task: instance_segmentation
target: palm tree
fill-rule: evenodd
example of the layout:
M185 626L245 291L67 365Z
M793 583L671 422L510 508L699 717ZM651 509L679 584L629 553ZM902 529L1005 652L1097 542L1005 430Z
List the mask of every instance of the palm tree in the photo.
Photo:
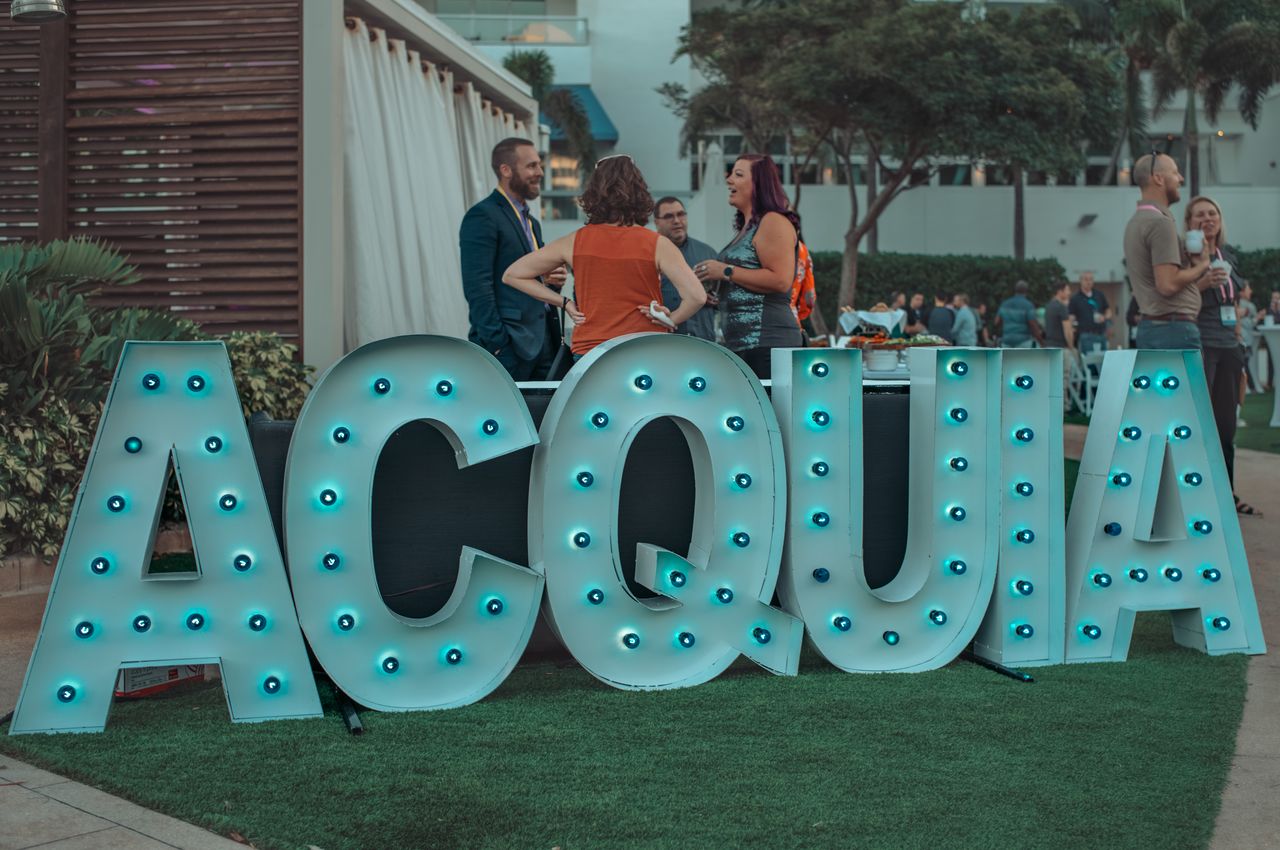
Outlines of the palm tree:
M503 67L530 85L532 95L547 118L563 131L568 152L578 160L580 169L589 177L596 161L595 144L588 116L577 96L567 89L554 89L554 66L546 50L511 51L503 60Z

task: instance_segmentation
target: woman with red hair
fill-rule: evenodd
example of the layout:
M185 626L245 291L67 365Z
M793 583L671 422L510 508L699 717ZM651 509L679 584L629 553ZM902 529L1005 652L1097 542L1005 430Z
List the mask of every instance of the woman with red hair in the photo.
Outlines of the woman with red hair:
M701 281L721 282L720 306L725 345L745 361L759 378L770 378L771 350L776 347L803 347L803 337L789 302L797 265L799 217L789 208L776 165L769 156L749 154L738 157L726 178L730 203L736 210L736 236L717 259L699 263L694 270Z

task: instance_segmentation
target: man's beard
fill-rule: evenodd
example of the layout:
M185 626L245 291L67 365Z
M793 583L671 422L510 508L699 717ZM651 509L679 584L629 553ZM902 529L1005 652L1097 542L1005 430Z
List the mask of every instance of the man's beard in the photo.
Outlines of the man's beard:
M540 192L540 187L527 181L518 175L513 174L510 181L510 185L513 192L525 201L531 201L537 198Z
M1167 202L1165 206L1171 206L1177 203L1180 199L1180 190L1176 187L1169 187L1166 191Z

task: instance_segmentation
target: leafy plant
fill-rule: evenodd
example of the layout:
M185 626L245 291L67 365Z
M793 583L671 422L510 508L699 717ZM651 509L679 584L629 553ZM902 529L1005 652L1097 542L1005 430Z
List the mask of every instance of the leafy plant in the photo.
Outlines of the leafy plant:
M243 409L246 417L261 411L274 419L296 419L310 390L310 378L315 369L296 361L297 346L283 342L276 334L258 332L234 332L225 339Z
M540 109L549 121L563 131L568 152L578 160L580 168L588 177L593 170L596 159L595 142L588 116L580 100L568 89L554 87L554 65L545 50L518 50L510 53L503 60L503 67L530 85L532 95L539 103Z

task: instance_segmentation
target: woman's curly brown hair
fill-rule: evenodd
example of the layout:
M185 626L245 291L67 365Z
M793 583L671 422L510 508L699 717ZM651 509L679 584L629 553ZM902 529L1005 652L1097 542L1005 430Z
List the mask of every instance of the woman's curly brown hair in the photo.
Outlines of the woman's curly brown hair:
M644 177L629 156L620 155L605 158L598 163L583 194L578 198L578 203L585 213L589 224L646 225L654 205Z

